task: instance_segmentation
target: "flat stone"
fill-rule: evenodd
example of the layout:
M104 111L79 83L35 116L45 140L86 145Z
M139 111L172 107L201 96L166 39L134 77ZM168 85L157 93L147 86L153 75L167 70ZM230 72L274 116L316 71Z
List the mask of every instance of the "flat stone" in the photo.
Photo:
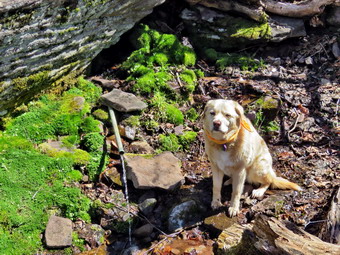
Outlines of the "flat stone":
M216 215L214 215L209 217L204 220L204 225L208 228L209 228L212 233L215 234L219 235L223 230L231 226L236 223L237 223L237 219L236 217L232 218L228 217L225 213L220 213Z
M133 153L142 154L152 154L154 153L154 149L145 141L135 141L131 143L130 148L133 152Z
M165 152L151 158L145 158L141 156L129 155L125 155L127 166L127 178L133 182L135 188L140 189L160 188L167 190L172 190L179 186L184 180L184 178L181 172L180 163L179 159L174 156L171 152Z
M124 92L118 89L113 89L112 91L108 93L101 96L101 103L112 108L120 112L140 111L146 108L147 104L142 101L133 94Z
M49 248L59 248L68 247L72 245L72 221L69 219L56 216L52 215L49 219L45 232L45 236L46 246Z

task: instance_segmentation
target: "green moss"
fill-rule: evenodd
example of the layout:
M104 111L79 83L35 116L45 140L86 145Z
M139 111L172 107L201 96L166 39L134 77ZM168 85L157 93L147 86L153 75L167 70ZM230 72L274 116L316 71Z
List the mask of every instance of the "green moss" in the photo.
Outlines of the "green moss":
M100 150L103 148L104 140L104 136L98 133L94 132L95 133L89 133L84 136L83 139L82 143L85 148L90 152L95 152Z
M94 117L101 121L105 122L109 120L109 116L108 112L102 109L99 109L95 110L92 114Z
M79 237L78 233L74 231L72 233L72 245L76 247L82 252L86 250L85 247L85 240Z
M183 124L184 120L184 117L183 113L179 110L177 106L172 104L167 103L165 98L161 93L157 92L154 96L151 101L151 105L155 108L155 112L156 118L162 121L167 122L174 123L172 124L178 125Z
M264 66L264 64L262 60L258 60L251 57L232 53L231 54L227 53L228 54L221 54L220 53L219 58L216 62L216 66L220 69L222 70L226 67L234 65L240 66L241 70L246 71L250 70L251 71L255 71Z
M165 113L166 121L167 121L176 125L179 125L184 123L184 117L182 112L174 105L170 104L166 104L165 107Z
M186 48L184 49L183 50L183 59L182 61L185 66L194 66L196 62L196 56L195 52L191 49L190 48Z
M91 157L89 153L83 150L79 149L75 149L74 152L72 152L69 154L64 155L70 157L73 161L75 165L85 166L88 165L91 160Z
M180 75L181 80L185 82L185 87L187 92L189 93L193 93L195 89L197 81L197 77L195 71L189 69L185 69Z
M175 134L171 134L167 135L160 135L159 138L160 147L162 151L170 151L174 152L179 151L181 147L179 143L178 138Z
M78 182L82 180L83 175L80 171L76 170L70 170L72 171L68 172L66 176L67 176L67 180L69 180L71 182Z
M52 158L35 151L32 146L23 148L15 145L17 137L5 136L0 136L3 141L7 140L9 145L6 149L1 151L0 164L0 192L1 196L0 207L0 240L1 252L4 254L34 254L43 247L41 235L46 225L48 218L47 210L50 208L58 208L62 216L74 219L79 217L89 221L88 211L90 207L91 201L82 194L80 189L70 186L65 186L64 184L67 174L73 170L72 166L72 162L63 158Z
M208 60L213 62L217 61L218 57L218 53L215 49L209 48L204 50L204 55Z
M86 150L90 152L90 156L91 156L89 164L87 164L86 169L91 180L96 180L101 172L104 170L108 163L108 157L107 153L103 150L104 140L104 136L98 133L88 133L90 134L86 134L83 138L82 144Z
M80 139L78 135L71 135L63 137L62 137L61 141L64 147L65 146L67 148L73 148L80 143Z
M82 120L81 116L77 115L63 114L62 115L56 116L56 117L52 122L52 126L54 127L54 131L56 135L77 135L79 131L79 125L81 124Z
M99 131L99 122L90 117L84 116L89 113L91 105L95 104L101 93L101 89L81 78L80 78L77 86L64 93L62 97L58 98L51 96L43 96L38 102L29 104L29 112L23 114L16 118L9 121L6 125L7 128L6 133L23 137L35 143L41 143L49 139L54 139L60 135L77 135L81 132L90 132Z
M87 7L94 7L96 6L105 4L111 0L84 0L84 4L85 3Z
M169 81L175 78L171 72L167 68L168 65L178 65L193 66L196 61L196 55L192 49L181 44L175 35L169 34L161 34L145 25L142 25L133 37L133 41L137 48L122 65L122 68L130 74L128 80L135 80L134 91L146 95L148 95L159 91L170 95L169 98L173 97L173 92L167 83Z
M143 122L143 124L148 131L156 131L159 127L159 123L157 121L150 119L152 120L150 120Z
M194 142L197 136L197 133L193 131L187 131L182 134L178 136L174 134L164 135L160 135L159 138L160 147L161 151L168 151L177 152L177 151L189 149L191 144Z
M69 159L72 163L74 165L78 165L83 166L87 165L90 161L91 157L89 153L85 151L80 149L76 149L72 151L59 150L50 146L50 145L46 143L43 143L39 145L39 150L43 153L51 157L56 158L60 158Z
M91 116L84 118L80 126L80 130L81 132L87 134L85 133L100 132L100 122L97 120L96 120Z
M260 24L256 23L243 22L244 27L239 27L235 33L230 36L233 37L240 37L250 39L270 39L271 37L271 28L269 24L268 23L264 23Z
M190 145L194 142L197 136L197 133L193 131L187 131L182 134L184 135L180 135L178 138L180 143L184 150L185 149L189 149Z
M140 116L137 116L133 115L129 117L123 121L123 123L129 126L134 127L139 127L141 125L140 120Z
M194 121L198 119L199 115L195 109L196 108L190 108L185 114L187 119L191 120L189 121Z

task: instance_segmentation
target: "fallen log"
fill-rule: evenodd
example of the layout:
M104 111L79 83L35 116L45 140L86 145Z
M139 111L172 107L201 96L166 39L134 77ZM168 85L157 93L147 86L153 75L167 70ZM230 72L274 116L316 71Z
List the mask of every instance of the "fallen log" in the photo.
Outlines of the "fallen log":
M337 255L340 254L340 246L328 243L323 241L317 237L301 229L291 222L282 222L273 217L268 217L260 214L255 220L253 230L260 241L255 243L255 247L261 252L268 254L303 254L308 255L331 254Z
M336 244L340 244L340 188L338 188L337 193L336 191L331 202L330 208L328 212L327 219L323 226L322 227L319 237L323 240L332 243Z
M248 254L275 254L284 255L292 254L315 255L325 254L330 255L336 255L340 254L340 246L322 241L321 239L301 229L293 223L280 221L276 218L263 215L258 215L253 223L245 225L235 224L223 230L217 241L218 246L217 250L217 254L241 254L239 255Z

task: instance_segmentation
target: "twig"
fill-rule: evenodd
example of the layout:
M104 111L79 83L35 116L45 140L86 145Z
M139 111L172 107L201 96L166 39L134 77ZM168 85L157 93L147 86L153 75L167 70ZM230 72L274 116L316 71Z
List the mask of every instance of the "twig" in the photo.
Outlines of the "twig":
M297 114L297 116L294 124L292 128L287 132L288 138L289 138L290 133L294 131L297 125L300 115L296 110L295 107L294 109Z
M33 200L37 194L42 188L41 186L34 194L32 197Z
M125 209L124 208L117 205L114 205L114 207L116 207L118 209L127 213L131 213L133 215L137 217L145 220L150 224L158 231L162 234L164 235L168 235L167 234L152 223L144 216L139 215L131 211L129 212Z
M309 221L309 222L305 224L304 228L305 228L310 224L320 223L330 221L328 220L318 220L314 221Z

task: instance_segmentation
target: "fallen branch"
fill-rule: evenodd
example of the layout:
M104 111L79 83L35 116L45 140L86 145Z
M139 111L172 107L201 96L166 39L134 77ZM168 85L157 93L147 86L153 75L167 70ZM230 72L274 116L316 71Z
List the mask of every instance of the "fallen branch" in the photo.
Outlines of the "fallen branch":
M322 240L298 227L293 223L287 221L283 222L273 217L269 217L261 214L255 217L255 221L249 224L243 225L236 223L225 229L223 231L218 238L217 243L218 254L278 254L285 255L292 254L315 255L322 254L335 255L340 254L340 246L322 241Z
M313 16L322 13L325 7L326 6L336 2L336 0L311 0L296 4L292 3L285 3L272 0L262 0L261 2L264 9L269 12L271 13L289 17L294 17L298 18L300 17Z

